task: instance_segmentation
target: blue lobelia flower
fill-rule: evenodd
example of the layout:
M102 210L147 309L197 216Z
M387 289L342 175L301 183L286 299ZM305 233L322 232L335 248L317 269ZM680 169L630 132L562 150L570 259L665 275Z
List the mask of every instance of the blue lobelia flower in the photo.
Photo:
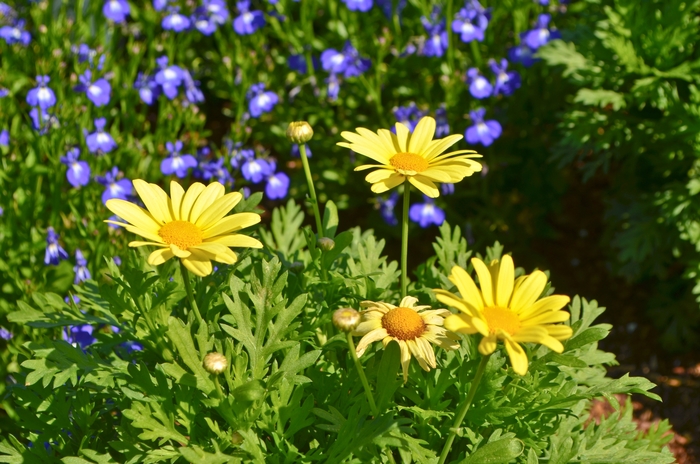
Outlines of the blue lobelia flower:
M167 6L169 2L169 0L153 0L152 5L153 3L153 6L156 11L160 11L164 10Z
M398 223L394 210L399 200L399 195L397 192L393 192L386 200L380 197L377 197L378 205L381 215L384 220L388 225L393 226L397 225Z
M357 50L348 40L341 53L336 50L331 48L324 51L321 56L322 68L329 73L334 74L343 73L344 77L355 77L360 75L370 69L371 65L371 60L367 58L362 58Z
M270 163L265 160L260 158L255 158L253 159L249 159L241 166L241 173L245 179L255 184L259 183L267 177L273 174Z
M106 0L102 10L103 14L106 18L115 22L116 23L121 23L125 21L130 12L130 7L126 0Z
M104 176L96 176L96 181L105 186L105 190L103 193L101 198L103 203L105 203L110 199L116 198L126 200L128 196L132 195L133 191L133 185L130 179L124 178L117 180L119 170L116 166L106 172Z
M447 112L444 104L442 104L435 112L436 127L435 132L435 138L444 137L451 133L449 123L447 117Z
M424 28L428 36L423 46L421 55L425 56L432 57L439 57L443 56L448 46L448 36L445 25L445 20L438 20L439 8L435 7L430 19L424 17L420 18Z
M0 87L0 98L3 98L9 95L9 90L5 88Z
M197 30L206 36L210 36L212 34L217 30L217 26L216 21L212 20L211 16L207 10L203 7L199 7L194 10L191 18L191 22Z
M7 129L3 129L0 133L0 146L5 146L5 147L9 146L10 140L10 138L9 133Z
M79 77L81 84L75 87L75 90L81 92L85 92L89 100L99 107L103 106L109 103L110 99L111 87L108 81L102 77L94 82L91 81L92 77L92 72L88 68L84 74Z
M47 86L50 80L49 76L45 75L40 75L36 78L38 85L36 88L31 89L28 93L26 99L27 103L31 106L37 106L43 110L45 110L55 105L56 101L55 95L52 89Z
M49 227L47 230L47 246L46 246L44 262L47 265L58 265L61 260L68 259L69 255L60 245L58 242L59 236L55 231L53 227Z
M2 339L8 341L13 338L13 334L3 327L0 327L0 339Z
M161 87L166 96L171 100L177 96L179 86L181 85L184 75L182 68L176 65L168 65L168 56L162 56L156 60L160 69L155 76L155 80Z
M536 50L540 47L548 43L549 41L560 37L560 33L557 31L551 31L548 27L551 17L549 14L540 14L533 30L526 32L524 36L524 40L527 45L534 50Z
M413 132L419 120L426 115L426 112L419 110L415 103L411 102L406 106L396 107L392 110L397 121L403 124L408 128L410 132ZM392 126L392 132L395 132L395 128Z
M211 21L219 25L223 25L227 21L229 17L229 12L227 8L225 0L204 0L202 5L210 15Z
M325 81L327 84L327 96L330 101L336 101L338 97L340 87L340 83L338 79L337 74L331 73Z
M451 183L441 183L440 186L441 193L445 195L449 195L454 194L455 190L455 184Z
M467 73L467 81L469 85L469 89L470 93L474 98L481 99L487 98L492 94L493 88L492 84L483 76L482 76L477 68L470 68Z
M407 4L407 0L398 0L398 2L395 0L377 0L377 4L384 14L387 19L391 19L395 13L400 19L403 10Z
M409 210L409 216L412 221L418 223L423 229L433 224L439 226L445 221L445 212L440 208L435 205L434 200L424 195L425 202L412 205Z
M86 136L86 143L90 152L92 153L99 154L109 153L117 147L117 144L109 133L104 131L104 128L106 124L106 118L99 118L94 120L96 131L87 135Z
M200 163L201 177L206 180L215 180L224 185L232 184L234 180L231 174L224 164L224 158L219 158L218 160L206 161Z
M33 128L38 131L42 135L47 133L52 127L56 127L60 126L59 122L56 116L51 114L44 110L40 110L39 108L33 108L29 113L30 117L32 121Z
M452 32L460 35L461 40L466 43L476 40L480 42L484 40L484 34L489 22L489 18L487 14L480 12L478 9L474 8L468 3L466 7L461 9L455 16L452 26Z
M299 144L292 144L291 153L290 151L291 156L295 157L300 158L301 154L300 148ZM307 158L311 158L312 157L312 153L310 147L306 144L305 144L307 156Z
M169 7L170 14L163 18L161 25L165 30L171 30L177 32L181 32L186 30L190 28L191 22L189 18L179 13L179 7Z
M275 200L276 199L282 199L286 197L289 189L290 180L287 174L283 172L274 173L276 169L276 165L275 161L269 161L269 171L273 173L267 177L267 183L265 189L265 193L267 198Z
M180 154L184 144L178 140L173 145L170 141L166 143L166 148L170 155L161 162L161 170L164 175L170 175L174 174L179 178L186 178L189 169L197 167L197 162L194 156L190 154Z
M534 56L535 51L523 42L519 45L512 47L508 50L508 57L511 61L516 63L520 63L526 67L532 66L536 62L540 60Z
M78 46L73 45L70 51L78 56L78 62L82 63L89 61L91 65L93 60L97 55L97 51L92 49L86 44L81 44Z
M30 43L31 39L30 33L24 30L25 26L25 20L17 20L11 25L7 25L0 27L0 36L5 40L8 45L19 43L26 46Z
M68 167L66 175L69 182L73 187L78 187L87 185L90 179L91 170L87 162L78 160L81 151L77 148L71 148L66 154L66 155L60 158L61 163L62 163Z
M247 98L249 102L249 110L252 117L256 118L260 116L264 113L270 112L279 101L279 97L273 91L265 91L265 83L259 83L251 86L247 94Z
M84 349L91 345L97 341L93 335L94 327L89 324L84 324L84 325L64 327L62 331L62 339L72 345Z
M78 284L85 281L90 279L91 277L90 271L87 268L87 261L84 257L80 249L75 250L76 265L73 269L75 273L74 284Z
M507 72L508 62L505 58L501 60L500 64L492 59L488 61L491 69L496 76L496 81L493 94L495 96L501 94L505 96L512 95L521 85L520 75L516 71Z
M465 136L466 140L471 144L480 143L485 146L489 146L502 134L502 128L499 122L495 120L484 121L485 110L483 107L469 113L474 125L466 129Z
M289 56L287 61L288 67L292 70L300 73L301 74L306 74L307 70L307 66L305 56L302 54L294 54Z
M183 70L183 77L186 97L189 102L194 104L204 102L204 96L202 92L199 87L199 81L195 81L187 70Z
M373 0L343 0L349 10L354 11L368 12L372 8L373 4Z
M262 11L255 10L251 11L249 10L250 4L250 0L245 0L237 2L237 8L240 14L240 15L233 20L233 27L236 33L240 35L248 35L252 34L257 30L265 25L266 22Z
M255 156L254 150L250 149L241 149L242 144L239 142L232 146L228 148L231 155L230 165L235 169L239 169L244 162L248 160L252 160ZM227 146L229 141L231 140L227 140Z
M139 72L133 87L139 91L139 95L141 100L148 105L152 105L159 95L160 93L160 87L153 77L151 77Z

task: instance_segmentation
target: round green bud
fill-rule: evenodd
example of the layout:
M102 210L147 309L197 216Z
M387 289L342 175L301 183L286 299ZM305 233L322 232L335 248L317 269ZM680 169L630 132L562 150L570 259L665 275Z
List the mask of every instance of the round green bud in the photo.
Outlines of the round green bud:
M312 128L308 122L304 121L296 121L290 123L286 132L287 138L291 141L298 144L303 144L307 142L312 139L314 133Z
M304 271L305 267L303 262L301 261L295 261L290 264L289 269L296 274L298 274Z
M317 240L317 246L323 250L326 251L330 251L335 247L335 243L331 238L327 237L322 237Z
M222 354L217 352L209 352L205 357L203 362L203 366L210 374L218 375L225 371L228 367L228 361L226 357Z
M333 324L340 330L346 332L350 332L354 330L358 325L360 321L361 317L359 312L352 308L342 308L337 310L333 313L332 320Z

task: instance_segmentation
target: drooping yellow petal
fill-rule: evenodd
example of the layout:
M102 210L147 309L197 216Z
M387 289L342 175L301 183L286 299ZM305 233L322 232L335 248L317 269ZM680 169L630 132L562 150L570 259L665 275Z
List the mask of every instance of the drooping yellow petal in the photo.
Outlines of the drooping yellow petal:
M149 212L130 202L120 199L110 199L105 204L109 210L121 218L137 227L151 232L156 234L160 228L160 225Z
M486 356L494 352L497 347L497 338L495 334L491 334L483 337L479 343L478 350L482 355Z
M368 164L366 165L362 165L354 168L354 171L361 171L374 168L380 168L387 169L391 166L387 165L373 164Z
M411 356L410 350L405 341L401 340L395 340L399 344L401 357L401 363L404 380L404 385L407 381L408 377L408 372Z
M505 342L506 350L511 361L511 364L515 373L522 376L526 374L529 366L529 362L526 354L522 347L516 342L509 338L505 338Z
M495 302L493 296L494 295L490 271L483 261L477 258L472 258L471 261L477 274L478 275L483 299L486 306L494 306Z
M178 257L179 258L187 258L191 256L191 251L187 250L183 250L176 245L171 243L170 248L170 249L174 256Z
M372 343L383 339L389 335L384 328L378 328L366 334L365 334L356 347L356 353L358 356L362 356L368 346Z
M513 291L514 281L514 263L510 255L505 255L501 257L495 294L496 298L496 305L502 307L508 307L509 302Z
M393 169L379 169L368 174L365 178L366 181L372 184L379 182L385 181L391 177L397 175Z
M431 198L437 198L439 195L439 190L433 181L424 176L420 175L415 175L408 178L409 182L413 185L419 190L426 195Z
M204 242L189 249L195 256L212 260L226 264L234 264L237 260L236 254L229 248L222 244L209 242Z
M201 277L205 277L209 275L214 271L210 260L198 260L190 258L185 258L181 260L181 261L186 268L193 273Z
M382 193L401 184L406 180L405 176L395 173L394 175L385 180L372 184L371 190L375 193Z
M561 341L569 339L573 336L573 330L570 326L564 325L548 325L544 327L548 330L549 335L556 339Z
M168 260L174 257L174 255L169 248L162 248L152 252L147 259L148 265L156 266L164 263Z
M562 343L554 337L547 335L540 340L539 343L547 347L551 350L557 353L563 353L564 347Z

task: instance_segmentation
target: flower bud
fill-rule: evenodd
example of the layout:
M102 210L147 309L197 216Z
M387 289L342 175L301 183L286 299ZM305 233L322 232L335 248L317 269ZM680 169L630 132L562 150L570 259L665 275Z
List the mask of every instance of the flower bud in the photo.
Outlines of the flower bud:
M335 247L335 243L331 238L327 237L322 237L317 240L317 246L323 250L324 251L330 251Z
M305 121L296 121L290 123L286 132L287 138L291 141L298 144L303 144L307 142L312 139L313 135L313 130L309 123Z
M237 446L243 443L244 439L244 437L238 432L233 432L231 439L232 444Z
M228 366L228 361L226 357L222 354L217 352L209 352L205 357L203 363L204 368L210 373L216 375L220 374L226 370Z
M303 262L301 261L295 261L290 264L290 270L296 274L298 274L304 271L305 267Z
M342 308L337 310L333 313L332 320L334 325L340 330L346 332L350 332L354 330L358 325L361 317L359 312L352 308Z

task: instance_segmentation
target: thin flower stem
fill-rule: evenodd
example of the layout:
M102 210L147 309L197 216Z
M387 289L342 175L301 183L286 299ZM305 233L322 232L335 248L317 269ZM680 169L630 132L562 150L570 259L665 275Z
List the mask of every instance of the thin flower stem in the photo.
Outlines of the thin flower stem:
M447 0L446 17L446 24L448 44L447 53L448 64L448 68L450 75L450 80L452 79L454 72L454 59L455 49L454 38L451 23L453 16L454 5L453 4L453 0Z
M475 65L477 68L481 68L483 61L480 50L479 49L479 45L477 41L473 39L470 43L471 50L472 52Z
M409 225L408 221L409 217L410 197L410 185L406 183L404 184L403 199L402 232L401 257L401 294L403 299L406 295L408 282L407 277L407 266L408 244L408 235Z
M351 356L354 362L364 388L367 399L373 414L376 418L379 414L379 412L373 397L373 395L366 377L362 366L356 353L356 349L350 331L346 335L347 341L350 351Z
M309 196L312 203L317 229L317 233L319 237L325 237L325 232L323 228L319 208L314 186L307 157L307 152L305 144L301 143L299 145L302 162L309 190Z
M200 312L195 300L194 297L188 271L181 260L180 262L181 270L181 274L184 282L189 302L192 309L195 313L196 318L199 325L203 324L203 319Z
M482 357L473 381L472 381L469 392L466 399L458 411L452 428L451 429L440 456L438 464L444 464L448 455L457 433L468 410L471 405L480 382L485 371L486 366L491 355L482 356Z

